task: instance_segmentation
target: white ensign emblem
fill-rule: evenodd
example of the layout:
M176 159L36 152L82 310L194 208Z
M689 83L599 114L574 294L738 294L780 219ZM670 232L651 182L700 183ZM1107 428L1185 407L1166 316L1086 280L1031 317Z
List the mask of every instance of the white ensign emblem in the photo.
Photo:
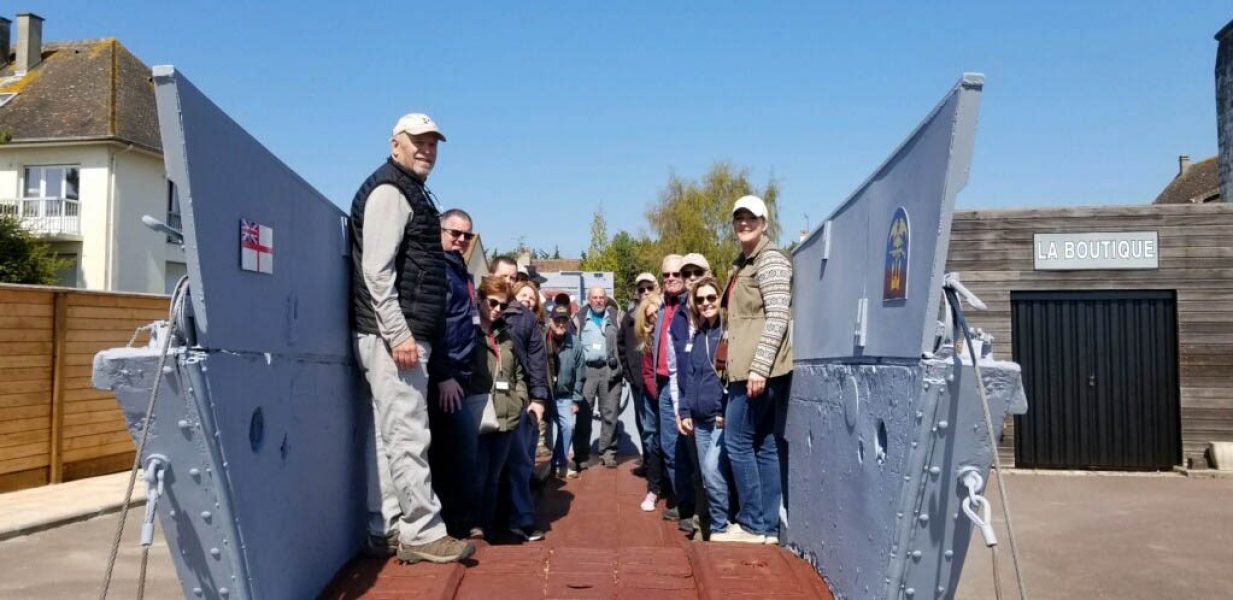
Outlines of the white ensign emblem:
M269 274L273 274L273 233L272 228L250 221L242 219L240 226L241 267L244 270Z

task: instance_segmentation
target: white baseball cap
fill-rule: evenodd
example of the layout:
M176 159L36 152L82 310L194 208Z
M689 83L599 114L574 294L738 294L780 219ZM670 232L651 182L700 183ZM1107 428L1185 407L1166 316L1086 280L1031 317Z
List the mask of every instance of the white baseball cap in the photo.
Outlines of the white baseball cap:
M412 136L428 133L434 133L439 137L441 141L446 141L445 137L440 131L437 125L428 115L421 113L410 113L401 117L393 128L392 136L396 137L399 134L404 132Z
M689 253L684 256L682 262L682 266L691 265L701 267L705 270L709 271L711 268L708 261L705 256L699 253Z
M747 195L738 199L735 203L731 215L735 215L739 210L744 209L752 213L755 217L764 218L767 216L767 209L765 204L761 198L751 195Z
M642 272L637 275L635 279L635 285L644 282L648 282L654 284L656 283L656 279L654 275L648 272Z

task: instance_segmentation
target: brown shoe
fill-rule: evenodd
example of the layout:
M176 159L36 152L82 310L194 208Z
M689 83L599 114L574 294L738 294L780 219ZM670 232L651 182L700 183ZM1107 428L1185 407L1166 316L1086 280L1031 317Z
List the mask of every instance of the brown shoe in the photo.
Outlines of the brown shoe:
M447 535L433 541L417 545L408 545L399 543L397 553L399 560L405 563L413 564L422 561L427 561L435 563L447 563L461 561L471 556L474 552L474 545L469 542L461 541Z

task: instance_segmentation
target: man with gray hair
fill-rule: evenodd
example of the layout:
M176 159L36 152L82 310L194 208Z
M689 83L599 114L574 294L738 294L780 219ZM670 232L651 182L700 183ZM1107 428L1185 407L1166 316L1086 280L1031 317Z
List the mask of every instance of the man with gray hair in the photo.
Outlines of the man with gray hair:
M353 265L352 296L352 321L359 364L371 389L375 434L374 453L367 456L379 482L379 497L369 484L369 539L364 551L370 555L395 554L404 562L428 561L442 563L464 560L474 552L473 545L449 536L440 515L440 504L432 486L428 455L431 440L427 409L428 364L434 343L438 345L445 319L446 287L446 264L442 246L440 212L425 183L436 162L438 142L446 140L434 121L424 114L414 113L401 117L392 131L390 157L361 185L353 200L350 217L351 254Z
M616 434L622 379L618 342L620 321L616 309L609 305L606 290L600 286L593 286L587 290L587 304L574 315L575 325L582 346L586 371L583 393L585 401L579 413L575 434L575 461L581 464L589 451L591 411L598 409L601 417L601 430L597 446L598 459L607 468L616 468L617 439ZM593 460L586 460L587 464L578 467L594 466ZM583 457L578 456L581 449Z

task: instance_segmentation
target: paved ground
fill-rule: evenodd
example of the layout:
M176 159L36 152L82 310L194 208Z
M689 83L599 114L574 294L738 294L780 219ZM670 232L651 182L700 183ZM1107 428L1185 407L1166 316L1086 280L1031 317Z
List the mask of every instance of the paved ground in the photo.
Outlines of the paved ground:
M1168 475L1070 475L1011 472L1007 477L1030 597L1036 600L1063 598L1229 598L1233 580L1233 479L1199 479ZM679 555L667 557L676 533L656 519L628 509L642 490L635 478L600 469L584 475L594 475L551 492L570 502L545 512L550 538L543 544L486 547L477 557L476 571L463 588L496 581L516 582L507 572L539 563L543 576L581 595L619 589L619 579L591 580L598 573L640 572L649 580L705 588L708 577L729 589L754 580L732 576L743 565L767 569L780 558L740 556L739 550L719 549L720 555L695 547L687 559L710 553L718 568L709 575L690 561L688 579ZM96 597L118 515L111 514L0 542L0 599ZM984 600L994 597L988 551L974 540L957 597L963 600ZM139 553L136 546L142 509L131 511L111 597L133 598ZM159 538L150 556L147 598L175 598L180 594L167 548ZM402 585L410 584L408 568L378 563L359 563L352 574L368 592L379 579L399 578ZM567 547L577 548L574 572L583 579L552 579L554 554ZM1015 597L1006 532L1000 530L1000 560L1006 597ZM597 494L624 500L595 506L576 501ZM8 514L14 494L0 495L0 518ZM593 532L588 523L619 523L614 531ZM595 547L604 539L617 539L615 552ZM507 586L499 597L518 598L516 588ZM658 597L643 590L641 600ZM997 511L996 493L991 493Z
M80 521L119 510L129 481L129 473L125 472L66 483L0 494L0 540L33 533L47 528L60 526L69 522ZM140 475L134 486L132 505L141 505L145 498L145 485Z
M1233 597L1233 479L1203 479L1172 475L1039 474L1011 472L1006 477L1029 597L1035 600L1070 598L1151 599L1212 599ZM958 593L958 599L983 600L994 597L989 551L974 538ZM999 568L1006 598L1017 597L1006 531L999 526ZM1002 509L996 493L990 492L995 513Z

